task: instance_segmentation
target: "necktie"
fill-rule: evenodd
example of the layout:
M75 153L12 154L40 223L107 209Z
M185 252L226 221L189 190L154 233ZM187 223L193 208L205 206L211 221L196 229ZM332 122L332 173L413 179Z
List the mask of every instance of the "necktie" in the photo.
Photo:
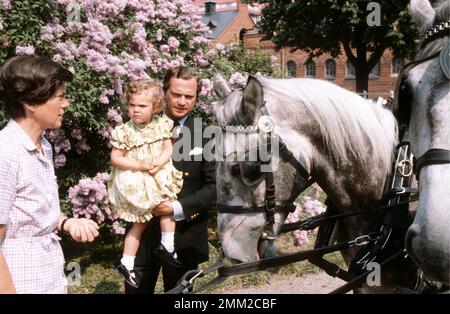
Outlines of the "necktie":
M172 132L172 136L173 142L177 141L180 137L180 133L181 129L182 126L180 125L179 121L174 121Z

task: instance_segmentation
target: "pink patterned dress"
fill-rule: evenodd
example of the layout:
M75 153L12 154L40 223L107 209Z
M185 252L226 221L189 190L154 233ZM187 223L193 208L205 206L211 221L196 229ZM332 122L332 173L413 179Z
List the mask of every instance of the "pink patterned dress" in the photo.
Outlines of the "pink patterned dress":
M51 146L45 138L41 138L41 143L46 155L42 155L29 137L15 121L11 120L5 128L0 131L0 224L6 226L5 236L0 241L0 250L5 258L17 292L30 294L35 293L45 294L52 293L67 293L66 282L64 272L64 259L58 237L55 233L60 213L58 190L53 166Z

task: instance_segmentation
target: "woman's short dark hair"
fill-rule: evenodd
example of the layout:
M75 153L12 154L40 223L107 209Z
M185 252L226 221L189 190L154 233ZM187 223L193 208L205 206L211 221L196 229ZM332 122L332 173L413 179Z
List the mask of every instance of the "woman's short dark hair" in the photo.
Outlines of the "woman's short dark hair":
M197 83L197 95L200 93L202 86L200 79L194 68L186 66L182 66L172 69L168 70L165 75L163 81L163 89L164 93L166 93L170 86L170 81L173 77L180 78L185 80L189 80L193 78L195 78Z
M24 102L33 105L39 105L44 103L49 100L66 81L71 81L73 77L71 72L59 64L51 60L41 57L24 55L26 56L16 56L9 59L4 63L0 69L0 99L4 106L7 115L11 118L25 117L25 113L23 105Z

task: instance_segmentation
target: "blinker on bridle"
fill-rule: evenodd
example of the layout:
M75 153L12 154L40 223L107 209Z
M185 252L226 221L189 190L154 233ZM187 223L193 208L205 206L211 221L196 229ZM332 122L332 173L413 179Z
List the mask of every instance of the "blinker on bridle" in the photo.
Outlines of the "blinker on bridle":
M293 155L279 136L275 134L273 121L270 117L264 103L261 109L262 115L259 119L257 125L247 126L230 126L228 125L222 126L222 130L229 133L262 133L266 154L265 158L261 158L261 150L259 146L244 153L244 160L239 162L231 167L230 174L234 177L240 176L241 181L248 186L253 186L265 180L266 185L264 204L251 207L239 206L230 206L223 204L217 203L217 209L219 213L227 213L240 214L252 212L262 212L266 214L267 221L263 228L261 239L274 240L282 226L276 226L274 218L275 212L295 209L294 200L290 200L287 204L276 204L275 197L275 188L273 172L271 168L272 160L272 140L279 145L279 149L280 157L288 161L300 174L307 182L305 189L314 182L306 169ZM247 160L253 150L258 150L254 154L258 157L256 161ZM262 166L270 167L268 171L262 172L261 169Z
M450 39L443 48L429 56L424 58L412 61L404 66L399 77L406 77L409 71L416 66L425 62L439 57L439 64L445 79L450 80ZM417 179L420 180L420 172L422 168L430 165L445 164L450 164L450 150L438 148L431 148L418 158L414 167L414 171ZM449 36L450 24L450 20L433 26L425 34L425 38L421 46L423 48L428 44L438 38L445 36ZM398 89L404 88L403 84L399 85ZM409 120L405 122L408 127L409 124ZM401 78L399 82L403 82Z

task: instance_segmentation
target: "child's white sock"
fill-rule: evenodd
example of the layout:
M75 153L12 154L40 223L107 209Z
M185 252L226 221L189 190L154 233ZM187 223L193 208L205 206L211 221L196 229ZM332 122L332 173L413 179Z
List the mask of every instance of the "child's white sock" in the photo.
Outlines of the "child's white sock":
M166 250L170 253L174 252L174 236L175 232L161 232L161 241L162 245L166 248Z
M134 269L134 264L135 256L123 255L121 262L129 271Z

